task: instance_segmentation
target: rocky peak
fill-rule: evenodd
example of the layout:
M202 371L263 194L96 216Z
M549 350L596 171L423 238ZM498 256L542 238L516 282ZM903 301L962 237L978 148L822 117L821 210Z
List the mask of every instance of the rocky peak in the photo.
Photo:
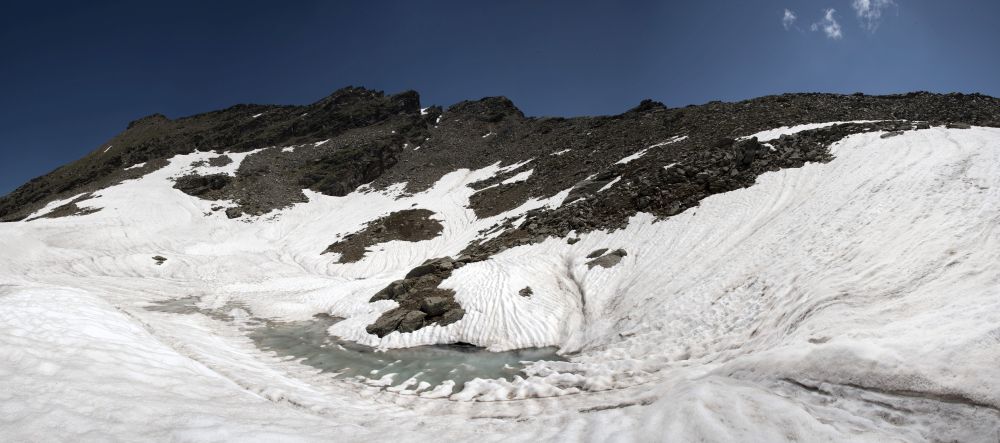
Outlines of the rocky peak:
M350 86L337 90L325 98L311 105L329 111L347 110L368 107L388 108L398 113L418 113L420 108L420 97L416 91L410 90L387 97L383 91L371 90L361 87Z
M524 115L522 111L518 109L510 99L500 96L495 97L487 97L474 101L463 101L448 108L447 112L451 114L455 114L464 116L485 122L490 122L495 123L509 117L513 117L517 119L523 119Z
M668 109L666 105L661 102L650 99L643 99L639 105L629 110L628 113L642 113L658 111L664 111Z
M128 124L127 129L131 129L142 126L150 125L154 125L158 123L165 123L171 120L164 115L159 113L155 113L136 120L132 121Z

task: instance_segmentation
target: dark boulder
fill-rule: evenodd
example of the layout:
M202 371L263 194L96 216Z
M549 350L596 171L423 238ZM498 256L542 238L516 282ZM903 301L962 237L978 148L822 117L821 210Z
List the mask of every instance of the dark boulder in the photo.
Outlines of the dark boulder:
M461 307L457 307L449 310L436 320L436 323L441 326L445 326L456 322L463 318L465 314L465 310Z
M595 266L600 266L603 268L609 268L613 267L619 263L623 257L627 256L627 252L623 249L617 249L592 260L587 262L588 268L592 268Z
M454 269L454 260L449 257L445 257L427 261L423 264L414 268L406 274L405 279L411 279L420 277L428 274L435 273L449 272Z
M398 332L405 333L413 332L424 326L424 319L428 316L424 312L418 311L407 311L400 320L398 327Z
M213 191L219 191L231 183L232 177L225 174L216 174L204 176L200 175L190 174L177 179L175 183L174 188L193 196L202 196L208 194Z
M399 325L403 318L409 311L402 308L396 308L383 313L373 324L366 326L366 332L382 337L398 329Z
M604 254L608 251L608 248L602 248L593 251L585 257L588 258L595 258L600 256Z
M451 308L454 301L444 297L434 296L432 297L428 297L423 299L420 304L420 310L430 316L438 316L443 314Z

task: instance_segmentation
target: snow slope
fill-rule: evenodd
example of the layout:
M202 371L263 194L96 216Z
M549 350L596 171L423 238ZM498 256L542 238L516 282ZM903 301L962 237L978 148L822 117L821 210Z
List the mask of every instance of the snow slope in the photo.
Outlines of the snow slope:
M359 441L433 438L502 440L901 441L996 441L1000 422L1000 197L1000 130L988 128L961 130L934 127L883 140L875 132L854 135L832 146L835 161L761 175L753 187L706 198L699 207L662 221L640 213L622 230L581 234L575 245L559 239L518 247L458 269L441 286L453 289L468 314L455 324L377 338L363 329L395 302L366 303L370 295L426 259L456 254L489 226L537 207L560 205L566 192L487 219L477 219L467 206L471 183L511 169L498 166L448 174L428 191L412 195L362 190L340 198L309 193L310 201L259 219L228 220L205 202L172 190L170 180L210 154L179 155L164 169L102 191L85 205L104 209L91 215L0 225L0 256L0 431L18 440L104 440L108 438L198 441L338 438ZM238 301L256 316L299 321L321 311L348 318L332 327L330 333L381 348L464 341L498 350L556 344L570 359L566 362L536 362L516 380L475 380L446 400L404 396L353 381L333 380L305 366L257 351L232 323L199 315L177 315L144 310L149 302L199 295L207 308ZM415 207L430 209L445 227L441 236L430 241L381 243L357 263L339 264L322 252L329 243L390 212ZM624 248L628 253L616 267L588 267L586 255L598 248ZM161 267L150 259L156 254L169 258ZM517 294L527 285L534 290L530 299Z

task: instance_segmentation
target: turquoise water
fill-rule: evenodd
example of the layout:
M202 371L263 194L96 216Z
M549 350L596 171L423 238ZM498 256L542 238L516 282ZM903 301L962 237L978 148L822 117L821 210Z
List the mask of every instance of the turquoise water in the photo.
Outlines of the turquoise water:
M490 352L482 348L469 345L434 345L381 351L330 336L326 330L341 319L320 315L311 320L291 322L278 322L260 319L246 322L247 334L259 349L273 352L278 356L295 358L301 363L335 375L340 378L357 378L379 379L388 374L394 374L391 385L396 385L412 377L435 386L446 380L455 381L455 392L459 391L466 382L476 378L494 379L499 378L510 379L516 375L523 375L522 369L531 362L545 360L565 360L556 353L558 348L533 348L501 352ZM221 320L231 320L227 312L240 306L231 304L216 310L198 308L198 297L188 297L156 303L145 309L178 314L202 314Z

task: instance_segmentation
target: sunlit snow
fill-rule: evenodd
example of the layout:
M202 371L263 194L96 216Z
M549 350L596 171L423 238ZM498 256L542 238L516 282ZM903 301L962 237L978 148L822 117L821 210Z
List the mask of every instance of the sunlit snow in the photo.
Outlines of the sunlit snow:
M306 191L309 201L264 217L231 220L211 208L232 203L199 200L174 189L171 179L187 173L234 173L248 153L230 153L233 163L224 167L190 166L218 154L196 153L174 157L166 167L100 191L85 203L103 210L89 215L0 224L0 309L0 436L9 441L81 440L272 441L582 440L755 441L994 441L1000 417L1000 203L1000 129L948 129L937 127L882 140L876 132L853 135L832 146L833 161L762 174L754 186L705 198L699 206L664 220L640 212L623 229L574 234L575 244L558 237L512 248L455 270L441 286L452 289L468 314L456 323L376 338L364 328L396 302L368 302L371 295L428 258L457 255L491 226L539 207L559 207L569 190L547 199L533 199L506 213L480 220L468 206L474 182L515 171L529 162L450 172L425 191L407 195L401 186L334 197ZM344 318L327 331L339 338L383 349L462 342L496 351L555 345L568 361L535 361L515 377L423 384L411 376L378 372L362 379L342 378L261 348L241 328L251 316L281 322L307 321L318 313ZM321 253L328 244L389 213L414 207L431 210L444 227L440 237L417 242L390 241L376 246L359 262L342 264ZM197 297L204 308L230 313L224 317L154 311L147 307L185 297ZM620 248L629 252L616 267L588 267L586 255L599 248ZM792 128L780 128L757 136L775 138ZM70 200L62 200L35 213L41 215ZM530 285L532 297L517 294Z

